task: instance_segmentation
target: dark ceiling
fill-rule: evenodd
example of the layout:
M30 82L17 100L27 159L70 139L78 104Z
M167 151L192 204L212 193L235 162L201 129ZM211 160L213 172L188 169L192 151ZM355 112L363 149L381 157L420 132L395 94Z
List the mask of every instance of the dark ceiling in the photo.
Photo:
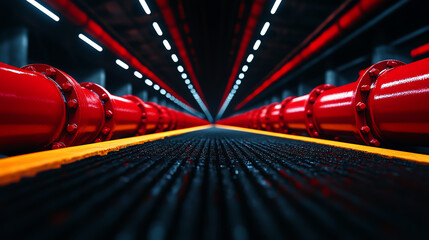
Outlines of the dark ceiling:
M325 30L321 23L330 23L343 13L351 8L359 0L283 0L274 16L270 12L275 0L146 0L152 12L148 15L143 10L138 0L71 0L80 8L162 80L196 109L202 111L176 68L179 64L186 67L179 54L179 50L170 31L165 13L159 4L166 4L171 13L170 20L174 21L196 77L193 81L198 81L203 96L213 117L217 114L241 46L244 45L244 58L238 61L240 69L249 53L253 53L255 57L251 63L239 88L224 116L232 115L235 107L253 91L286 60L309 40L316 29ZM142 88L146 87L142 81L134 77L131 73L122 71L112 63L113 54L108 52L101 54L84 51L81 43L76 43L76 35L83 30L67 21L57 24L43 16L39 17L33 7L23 1L0 1L0 27L7 28L11 25L24 25L30 29L29 62L39 61L66 69L99 67L106 69L110 77L119 83L132 81L135 86ZM400 37L429 24L424 8L420 4L427 1L409 0L412 4L404 5L403 9L376 28L357 38L353 45L347 45L347 51L339 51L334 57L323 62L325 68L330 64L336 66L358 57L364 52L368 53L378 44ZM274 94L281 95L280 90L291 86L281 80L261 94L245 107L251 107L257 102ZM258 34L266 21L272 23L265 37ZM152 22L158 22L164 33L162 37L158 36L152 26ZM312 68L304 77L311 75L323 76L325 72ZM168 39L172 46L172 51L167 51L162 43L162 39ZM263 41L257 52L251 49L257 38ZM175 64L170 57L173 52L181 59ZM246 27L254 20L254 31L249 33ZM391 0L391 5L407 0ZM260 11L256 16L254 11L258 6ZM245 44L245 36L249 36L249 43ZM74 52L86 52L83 56Z
M168 4L173 13L193 67L212 116L216 115L236 58L239 47L254 1L250 0L214 0L208 1L186 0L169 0ZM177 65L170 58L171 52L166 51L162 43L162 38L157 35L152 27L152 22L158 22L171 43L174 44L160 10L155 1L147 1L152 11L151 15L146 15L137 0L74 0L76 4L89 14L126 47L145 65L181 95L197 109L200 109L176 69ZM263 25L267 21L271 22L271 26L264 38L261 46L245 77L240 91L249 92L245 89L252 89L262 79L292 50L297 46L325 19L342 4L343 0L293 0L283 1L275 15L271 15L270 11L274 1L266 0L264 4L247 51L250 50ZM177 49L173 47L173 51L177 53Z

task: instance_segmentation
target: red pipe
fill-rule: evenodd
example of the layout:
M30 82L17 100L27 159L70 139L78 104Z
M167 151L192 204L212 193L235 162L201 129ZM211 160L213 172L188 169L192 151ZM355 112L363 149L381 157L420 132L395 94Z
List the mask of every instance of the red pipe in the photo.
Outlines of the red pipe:
M361 0L323 32L306 47L289 61L282 66L266 80L253 92L235 107L235 111L239 109L272 84L311 57L343 35L350 29L354 27L365 19L365 17L381 7L390 0Z
M388 60L377 63L366 69L359 77L358 81L339 87L325 84L317 87L308 94L303 96L286 98L282 103L273 105L268 112L272 131L286 132L351 142L361 143L369 145L378 146L382 143L403 143L419 145L429 145L429 58L406 65L396 60ZM222 124L255 128L260 128L258 122L264 122L265 115L261 111L269 106L267 106L219 121Z
M206 124L207 121L179 112L157 104L144 102L140 99L131 95L120 97L110 94L105 88L93 83L78 83L70 76L60 70L44 64L32 64L21 69L0 63L0 153L20 153L51 148L53 149L138 135Z
M130 64L140 72L157 83L160 87L164 89L175 97L182 102L189 106L191 105L174 91L157 76L145 66L135 57L129 52L118 42L114 39L99 25L94 21L90 19L88 15L76 6L72 1L68 0L45 0L45 2L55 9L63 14L67 18L76 25L83 28L86 32L94 38L104 46L108 48L115 54L120 58Z
M416 57L429 53L429 43L427 43L423 45L412 50L411 49L410 55L415 58Z
M21 150L21 146L25 146L30 150L32 150L46 147L61 135L66 122L66 107L63 101L63 97L55 82L48 79L45 75L30 71L20 69L0 63L0 82L0 119L0 145L5 153L18 151ZM39 83L37 85L31 84L35 82Z

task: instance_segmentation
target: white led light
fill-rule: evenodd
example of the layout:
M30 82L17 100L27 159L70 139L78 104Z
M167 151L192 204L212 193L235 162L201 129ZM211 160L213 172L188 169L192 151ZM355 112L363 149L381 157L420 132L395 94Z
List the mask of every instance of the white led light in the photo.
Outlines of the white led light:
M160 90L160 86L156 84L152 87L156 90Z
M153 22L153 27L158 35L161 36L163 35L163 33L157 22Z
M238 85L234 85L233 88L234 89L236 90L240 87Z
M130 67L128 65L119 59L117 59L116 62L116 64L125 69L128 69Z
M252 61L254 57L254 55L253 54L249 54L247 58L247 62L249 63L252 62Z
M171 57L174 62L178 62L178 58L176 54L172 54Z
M258 39L255 43L253 47L253 51L254 49L256 51L260 46L261 42L262 41Z
M166 90L162 89L161 88L160 92L163 96L164 95L166 94Z
M140 79L144 76L139 72L137 71L134 71L134 76L135 76Z
M171 50L171 46L167 40L165 39L164 38L163 43L164 45L167 50Z
M98 51L100 52L104 49L99 45L97 44L90 39L84 35L83 34L79 34L78 37L89 45L91 46Z
M149 79L145 79L145 82L148 86L152 86L153 84L153 82Z
M276 0L270 12L271 14L275 14L275 13L277 10L282 0Z
M194 89L192 89L190 90L193 95L196 94L196 90Z
M248 66L246 65L245 65L242 67L242 71L245 72L248 70Z
M186 73L182 73L181 76L184 80L185 79L187 78L187 74Z
M151 11L145 0L139 0L140 3L142 7L146 14L150 14L151 12Z
M240 80L236 80L236 85L240 85L242 81Z
M188 79L186 79L185 82L185 84L190 84L192 82Z
M266 22L263 27L260 33L261 36L264 36L266 33L270 25L270 23L268 22Z
M177 68L179 72L183 72L184 70L184 69L180 64Z
M170 93L166 93L166 97L169 98L171 98L172 97Z
M245 73L240 73L238 77L241 79L243 79L245 75L243 74Z
M34 0L27 0L27 2L31 4L38 9L55 21L57 22L61 19L58 16L43 6L39 3Z
M189 84L188 87L189 89L193 89L193 85L191 84Z
M237 93L236 92L236 89L232 89L231 92L233 94Z

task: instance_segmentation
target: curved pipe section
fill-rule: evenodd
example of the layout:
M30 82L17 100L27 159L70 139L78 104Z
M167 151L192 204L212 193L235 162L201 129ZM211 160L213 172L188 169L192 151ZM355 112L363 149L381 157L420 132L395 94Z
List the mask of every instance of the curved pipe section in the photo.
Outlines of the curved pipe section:
M93 83L84 83L80 84L70 76L60 70L44 64L34 64L23 67L22 69L0 63L0 153L13 154L46 149L54 149L139 135L207 124L208 121L153 103L145 102L133 95L128 95L121 97L110 94L105 88Z
M303 135L365 144L379 147L381 143L392 144L404 143L418 145L429 145L429 58L406 65L401 62L393 60L382 61L371 66L361 73L357 81L337 88L331 85L321 85L312 90L309 94L298 97L288 97L280 103L273 104L217 121L221 124Z

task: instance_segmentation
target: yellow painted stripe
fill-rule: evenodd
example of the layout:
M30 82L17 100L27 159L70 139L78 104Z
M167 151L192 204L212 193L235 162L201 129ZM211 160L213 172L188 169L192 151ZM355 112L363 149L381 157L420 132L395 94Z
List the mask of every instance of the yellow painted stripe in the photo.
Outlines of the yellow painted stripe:
M18 181L23 177L28 177L33 176L39 172L60 167L61 165L77 161L81 159L96 155L105 155L111 151L116 151L129 146L143 143L185 133L206 129L211 127L211 125L202 126L196 127L146 135L102 142L83 145L59 149L27 154L23 155L0 159L0 185L2 185Z
M344 148L375 154L390 158L398 158L411 161L415 161L421 163L429 164L429 155L413 153L402 151L381 148L355 144L328 140L308 137L279 133L251 129L245 128L222 125L214 125L218 128L252 133L265 135L284 138L303 141L310 142L327 145Z

